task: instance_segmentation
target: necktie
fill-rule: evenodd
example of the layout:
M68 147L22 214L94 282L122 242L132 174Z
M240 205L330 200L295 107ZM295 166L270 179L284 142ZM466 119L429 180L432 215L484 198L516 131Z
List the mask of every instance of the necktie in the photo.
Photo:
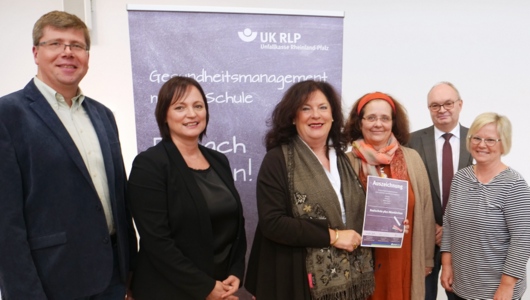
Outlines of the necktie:
M452 133L446 133L441 136L446 140L443 145L442 158L442 199L443 211L445 211L448 200L450 189L451 182L454 174L453 170L452 149L451 145L449 141L452 136Z

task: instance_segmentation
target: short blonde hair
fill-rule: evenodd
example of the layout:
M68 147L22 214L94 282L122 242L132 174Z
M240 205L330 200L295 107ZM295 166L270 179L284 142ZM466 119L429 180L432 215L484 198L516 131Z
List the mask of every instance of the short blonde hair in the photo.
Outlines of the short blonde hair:
M466 146L469 152L470 150L470 138L479 130L486 125L490 124L494 124L501 139L502 155L508 154L511 148L512 140L512 128L511 123L507 117L491 112L486 112L488 113L483 113L477 116L473 122L468 132L468 135L466 143Z

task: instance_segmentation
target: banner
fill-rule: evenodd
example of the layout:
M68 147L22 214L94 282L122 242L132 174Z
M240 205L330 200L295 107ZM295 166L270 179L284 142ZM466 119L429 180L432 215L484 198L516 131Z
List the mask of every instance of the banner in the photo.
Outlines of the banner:
M128 10L138 152L154 145L160 140L154 114L159 88L174 75L181 75L196 78L206 93L210 115L210 121L202 144L226 154L230 161L236 185L244 205L248 243L252 242L257 220L255 185L258 172L265 150L263 139L271 112L286 90L295 82L311 79L330 82L341 93L342 78L343 13L324 12L328 16L318 16L313 12L282 12L234 9L231 13L224 8L196 8L129 5Z

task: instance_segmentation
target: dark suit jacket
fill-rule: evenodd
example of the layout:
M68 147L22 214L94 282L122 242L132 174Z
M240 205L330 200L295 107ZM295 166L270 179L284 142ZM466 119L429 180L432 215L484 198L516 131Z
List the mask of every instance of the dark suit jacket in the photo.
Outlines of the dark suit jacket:
M215 286L214 271L213 235L208 207L194 176L176 147L171 140L164 140L155 146L141 153L135 158L128 183L128 200L140 237L140 247L132 283L132 291L135 300L194 299L205 299ZM205 147L199 146L201 152L237 200L239 215L237 237L231 249L228 275L233 275L243 280L246 241L242 208L239 196L235 187L229 163L225 155Z
M69 134L52 108L31 80L24 89L0 98L0 283L3 300L33 299L70 299L99 293L109 284L113 269L113 251L101 203L88 171L76 146ZM136 239L131 219L125 208L125 189L126 180L117 128L111 111L99 103L87 97L83 103L98 136L104 160L118 243L120 271L124 282L129 268L129 261L136 251Z
M426 128L413 132L408 146L416 150L420 155L427 169L431 186L431 192L436 223L441 226L443 221L443 214L441 200L441 194L437 166L436 151L434 135L434 125ZM473 158L467 150L466 145L468 130L469 129L460 125L460 150L458 168L461 169L472 164Z

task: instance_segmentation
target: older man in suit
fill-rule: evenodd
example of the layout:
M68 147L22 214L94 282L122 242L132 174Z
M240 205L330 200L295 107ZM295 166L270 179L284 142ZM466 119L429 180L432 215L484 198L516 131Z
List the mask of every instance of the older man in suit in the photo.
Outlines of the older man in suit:
M111 110L82 93L78 86L88 69L90 38L86 25L76 16L64 12L54 11L42 16L35 24L33 31L33 56L38 68L37 75L21 90L0 98L0 271L0 286L3 300L36 299L124 299L126 280L130 261L136 252L136 239L130 215L126 209L124 198L126 185L126 178L116 124Z
M434 125L412 133L409 146L418 151L427 169L431 186L431 192L436 223L435 265L431 274L426 277L426 291L425 300L437 299L438 275L440 270L441 260L439 248L441 242L443 214L448 196L450 183L452 177L456 171L472 164L472 158L466 147L466 143L468 128L459 125L459 115L462 108L463 102L457 89L450 82L441 82L432 87L428 94L428 108ZM454 299L453 293L447 293L448 299Z

